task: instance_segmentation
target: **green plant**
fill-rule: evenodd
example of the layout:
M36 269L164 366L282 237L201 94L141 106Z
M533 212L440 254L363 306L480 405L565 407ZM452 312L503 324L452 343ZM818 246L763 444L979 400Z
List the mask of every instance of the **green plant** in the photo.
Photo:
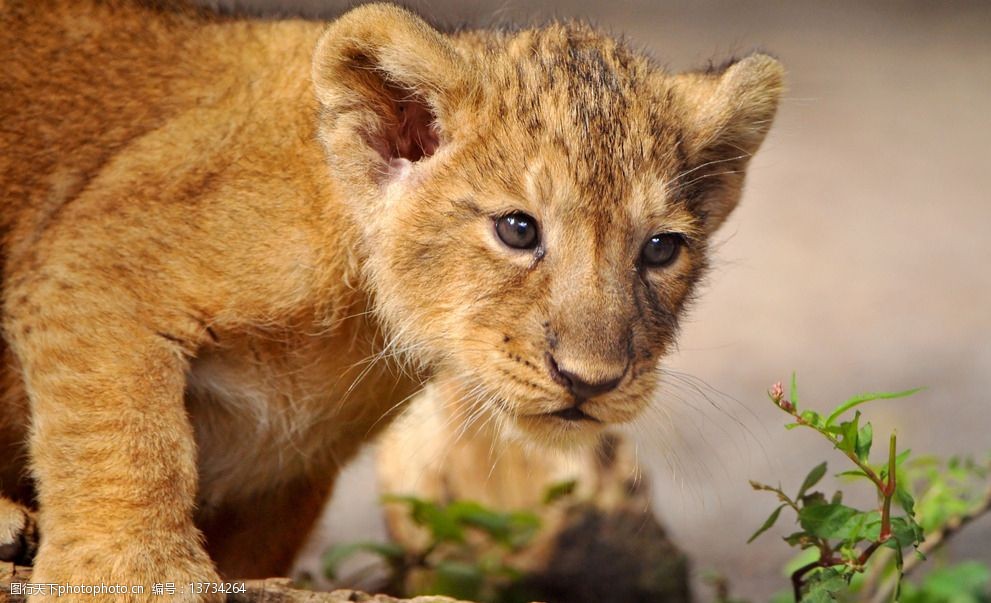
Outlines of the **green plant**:
M981 563L970 561L936 569L932 572L917 586L907 582L902 589L901 598L902 603L991 603L988 589L991 584L991 570Z
M847 457L854 467L837 475L869 483L876 496L877 507L864 510L845 505L841 490L829 497L814 488L827 473L827 463L822 462L810 471L795 495L790 497L781 487L752 482L753 489L773 492L781 503L747 542L751 542L772 527L785 509L795 512L800 529L784 538L789 545L804 550L790 573L794 600L818 603L841 600L861 600L879 603L891 597L915 603L943 601L933 596L949 582L936 572L918 586L909 585L902 598L902 577L952 534L991 507L991 491L981 496L976 486L987 479L989 467L970 460L951 459L946 465L931 457L910 458L910 450L898 451L896 434L890 434L884 462L875 465L870 459L874 437L872 424L863 421L859 406L874 400L901 398L917 393L918 389L889 393L862 394L846 400L827 415L800 409L794 375L788 397L779 382L767 392L772 402L793 418L786 428L804 427L816 431ZM987 576L961 565L971 594L987 587ZM905 558L904 551L914 547L915 555ZM966 597L959 601L985 601ZM921 492L918 502L912 492Z
M336 579L341 562L360 551L370 552L382 558L389 568L389 583L382 589L395 595L410 596L425 594L444 595L460 599L497 603L512 603L528 600L521 585L522 571L512 562L512 556L531 542L540 527L540 522L536 514L524 511L505 512L495 511L473 501L458 501L442 504L410 496L386 496L385 503L407 505L412 521L429 533L428 544L420 551L411 551L394 544L371 542L350 543L333 547L324 555L324 572L330 579ZM567 491L565 487L557 484L548 491L547 502L553 501L559 492Z

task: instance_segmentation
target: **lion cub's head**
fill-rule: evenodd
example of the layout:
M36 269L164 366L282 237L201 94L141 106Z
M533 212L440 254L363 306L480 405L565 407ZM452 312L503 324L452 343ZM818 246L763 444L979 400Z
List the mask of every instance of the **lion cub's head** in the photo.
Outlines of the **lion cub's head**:
M396 346L463 393L466 418L493 417L523 433L559 441L596 433L602 425L630 420L648 403L658 379L656 365L676 337L678 319L706 267L708 239L737 203L748 162L770 127L781 89L782 69L773 58L757 54L712 71L670 75L618 42L579 24L562 24L514 33L441 34L407 11L388 5L366 5L343 16L326 31L316 50L313 66L314 87L322 109L320 134L333 173L361 235L361 253L380 316Z

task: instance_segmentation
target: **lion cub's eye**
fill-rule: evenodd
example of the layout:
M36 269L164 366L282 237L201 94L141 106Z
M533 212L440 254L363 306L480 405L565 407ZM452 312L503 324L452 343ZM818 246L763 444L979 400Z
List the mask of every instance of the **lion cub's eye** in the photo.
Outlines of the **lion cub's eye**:
M496 219L496 232L501 241L509 247L517 249L532 249L539 243L539 235L536 221L533 217L521 212L515 212Z
M645 244L641 251L641 261L644 266L653 268L666 266L672 263L677 257L683 242L682 238L679 234L665 233L653 235Z

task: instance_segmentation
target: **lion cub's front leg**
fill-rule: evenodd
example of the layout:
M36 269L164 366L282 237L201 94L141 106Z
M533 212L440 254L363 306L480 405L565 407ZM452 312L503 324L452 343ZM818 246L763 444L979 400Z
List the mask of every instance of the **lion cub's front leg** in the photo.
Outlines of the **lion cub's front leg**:
M185 358L171 333L155 331L162 318L144 315L123 291L106 290L111 294L73 293L52 277L40 277L8 298L12 303L6 326L24 373L32 409L31 455L39 502L39 525L41 540L31 582L86 587L124 587L130 594L78 595L67 600L104 601L152 600L153 583L175 583L179 592L190 582L216 582L218 578L191 518L197 482L194 438L183 404ZM175 600L202 601L204 596L187 594Z

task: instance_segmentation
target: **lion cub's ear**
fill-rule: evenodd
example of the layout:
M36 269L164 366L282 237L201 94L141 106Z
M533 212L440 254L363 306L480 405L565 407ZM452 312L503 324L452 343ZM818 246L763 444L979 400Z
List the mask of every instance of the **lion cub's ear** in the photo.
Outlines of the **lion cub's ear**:
M350 11L329 26L316 47L312 67L312 75L316 96L323 109L321 135L336 169L350 170L351 177L362 174L379 186L408 174L411 165L432 155L447 142L451 133L449 129L457 99L465 95L467 68L446 37L412 13L393 5L369 4Z
M706 228L711 233L723 222L738 202L747 163L761 145L772 124L783 88L784 69L777 60L764 54L754 54L721 68L708 71L682 74L676 77L675 85L687 109L684 143L688 164L682 184L693 190L693 196L706 218Z

